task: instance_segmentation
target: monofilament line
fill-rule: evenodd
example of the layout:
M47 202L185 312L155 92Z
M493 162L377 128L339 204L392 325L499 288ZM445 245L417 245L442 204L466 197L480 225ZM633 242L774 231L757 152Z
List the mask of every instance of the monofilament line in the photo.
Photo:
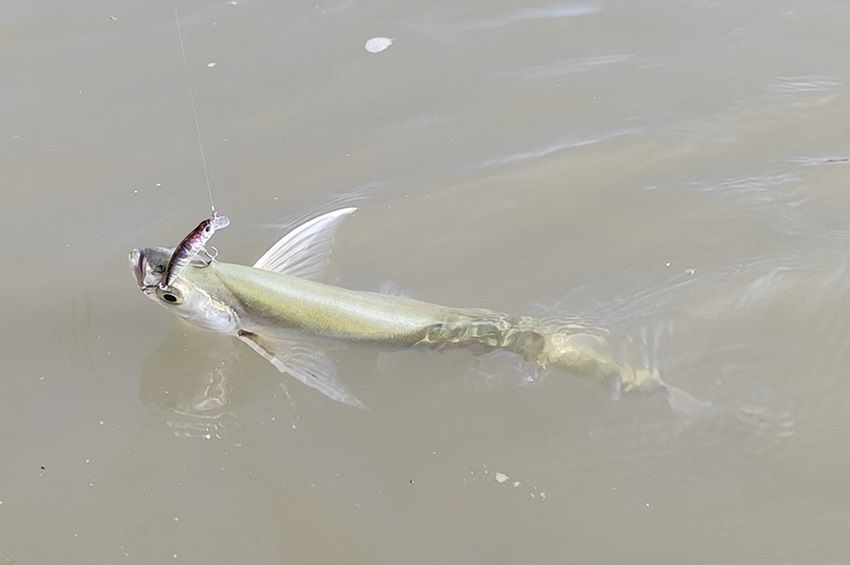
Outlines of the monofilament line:
M175 0L172 0L172 4L177 32L182 58L194 121L195 128L199 146L199 152L203 166L210 204L213 215L216 216L216 209L214 204L209 174L197 111L194 93L194 87L186 54L180 22Z

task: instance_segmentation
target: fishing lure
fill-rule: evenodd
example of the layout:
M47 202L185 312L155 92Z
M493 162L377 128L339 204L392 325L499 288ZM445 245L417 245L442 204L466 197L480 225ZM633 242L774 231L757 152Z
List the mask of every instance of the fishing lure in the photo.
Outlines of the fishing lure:
M218 230L226 228L230 223L228 216L219 216L215 213L212 218L204 220L181 241L172 254L159 285L163 289L169 287L178 274L203 250L209 256L210 260L214 259L214 255L210 255L205 248L207 243Z

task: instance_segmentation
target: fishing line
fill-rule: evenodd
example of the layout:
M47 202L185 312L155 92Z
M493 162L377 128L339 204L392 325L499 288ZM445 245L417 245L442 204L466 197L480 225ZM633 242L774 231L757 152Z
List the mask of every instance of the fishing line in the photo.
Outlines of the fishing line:
M202 137L197 111L194 93L194 85L192 79L187 57L178 13L175 0L172 0L172 4L177 32L182 58L186 81L190 99L201 160L202 161L211 209L214 217L218 216L214 204L208 168Z

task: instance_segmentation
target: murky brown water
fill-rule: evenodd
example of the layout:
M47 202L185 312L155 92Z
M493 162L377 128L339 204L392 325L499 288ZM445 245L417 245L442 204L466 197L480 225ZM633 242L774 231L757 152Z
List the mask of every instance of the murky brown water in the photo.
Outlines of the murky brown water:
M170 1L40 1L0 3L0 169L5 305L0 341L4 370L0 385L0 559L8 563L745 563L844 563L850 560L850 379L849 165L850 5L837 1L659 2L308 2L177 0L217 204L235 223L215 238L223 260L249 263L298 219L353 202L362 209L344 225L334 255L332 281L372 291L388 281L407 295L440 303L581 319L608 329L622 356L658 366L666 380L713 404L706 418L686 422L672 413L660 395L631 393L615 403L601 383L555 374L526 386L522 367L505 357L350 347L332 351L344 379L373 408L367 412L336 404L284 377L237 341L186 327L137 293L125 257L137 245L175 244L209 209ZM365 52L364 41L383 34L396 42L380 55Z

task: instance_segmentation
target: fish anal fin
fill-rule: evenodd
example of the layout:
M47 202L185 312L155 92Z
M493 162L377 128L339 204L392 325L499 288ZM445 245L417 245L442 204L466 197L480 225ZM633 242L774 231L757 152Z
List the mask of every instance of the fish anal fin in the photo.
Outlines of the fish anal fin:
M358 209L354 207L347 207L327 213L312 219L296 227L286 234L255 262L253 266L267 271L283 273L311 280L322 282L336 231L343 220Z
M240 330L237 335L239 339L268 361L281 372L290 375L306 385L320 392L333 400L359 408L366 408L345 386L339 379L335 366L331 360L317 349L306 346L294 335L277 335L270 337L248 331Z

